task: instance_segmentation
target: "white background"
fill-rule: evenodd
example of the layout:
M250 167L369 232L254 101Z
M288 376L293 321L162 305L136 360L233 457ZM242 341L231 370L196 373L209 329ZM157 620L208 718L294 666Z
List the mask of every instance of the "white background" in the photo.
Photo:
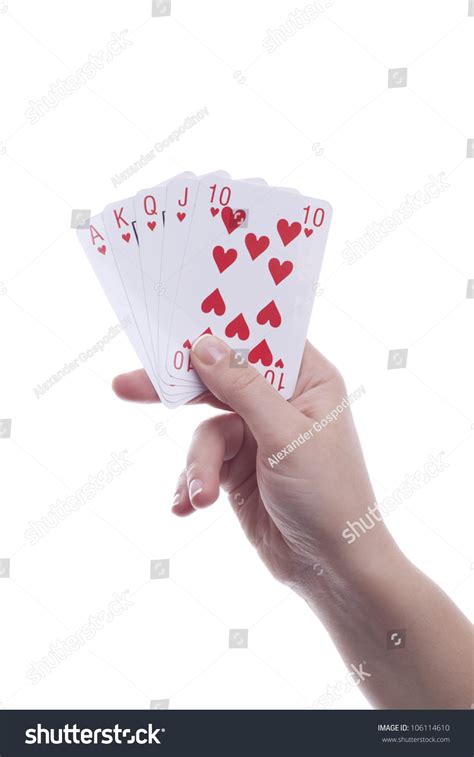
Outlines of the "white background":
M349 392L363 384L367 393L353 408L377 496L381 501L442 451L448 467L408 498L386 520L405 553L440 584L466 613L472 596L472 464L474 428L472 338L474 300L466 297L468 280L474 278L472 193L474 161L467 158L468 140L474 137L474 17L468 17L468 0L337 1L269 54L262 44L269 31L283 25L296 6L282 0L226 2L172 0L171 17L152 18L150 0L57 1L7 0L0 5L1 120L0 125L1 229L0 302L0 419L12 419L11 438L0 439L1 493L0 563L11 575L0 579L0 701L11 708L148 708L151 700L168 700L171 708L296 708L317 706L317 699L346 675L325 629L298 598L273 581L245 541L224 498L212 508L182 521L170 515L174 487L193 428L212 411L203 407L168 409L120 403L109 388L113 375L138 365L124 334L37 399L33 389L99 340L117 322L70 228L72 208L99 210L107 203L183 171L229 170L235 177L256 176L332 202L334 217L309 337L344 372ZM127 591L134 604L35 686L26 676L31 663L45 657L51 644L79 631L91 614L106 609L114 593ZM46 515L52 504L74 494L117 453L126 449L132 464L85 505L32 546L24 534L29 523ZM342 256L348 240L354 241L442 172L450 186L351 266ZM124 29L131 44L32 126L25 114L31 100L39 101L58 78L66 79ZM111 179L204 106L210 114L121 186L114 188ZM356 687L334 702L334 708L369 707ZM388 68L408 67L408 87L388 88ZM151 559L170 559L170 578L149 580ZM249 629L247 649L228 649L230 628ZM408 348L407 368L387 370L388 352Z

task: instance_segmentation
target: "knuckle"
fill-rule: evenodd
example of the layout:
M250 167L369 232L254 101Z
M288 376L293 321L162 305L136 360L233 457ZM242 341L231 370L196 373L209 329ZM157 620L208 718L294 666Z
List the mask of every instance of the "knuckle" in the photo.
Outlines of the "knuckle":
M323 382L329 386L335 395L341 394L341 396L347 394L346 386L344 378L339 368L326 358L324 358L325 364L324 369L322 374Z
M212 431L214 425L213 418L208 418L201 422L195 429L192 436L192 442L198 441L202 436L207 435L208 431Z
M195 429L193 432L190 445L189 454L193 455L198 447L200 445L208 438L215 435L217 427L216 421L216 417L212 417L202 421Z
M347 390L344 378L338 368L333 365L333 385L336 393L342 397L347 395Z

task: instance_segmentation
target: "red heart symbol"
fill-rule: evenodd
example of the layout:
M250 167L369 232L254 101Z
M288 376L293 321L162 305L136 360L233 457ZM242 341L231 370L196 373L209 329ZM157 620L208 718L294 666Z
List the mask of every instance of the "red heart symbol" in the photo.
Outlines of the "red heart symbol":
M227 326L225 330L225 335L230 338L237 336L243 341L249 338L250 332L248 325L242 313L241 313L233 319Z
M276 285L280 283L291 273L293 269L293 265L291 261L285 261L281 263L277 258L273 258L268 262L268 267L272 277Z
M279 311L274 300L272 300L258 313L257 317L257 321L261 326L268 322L273 327L278 327L281 323L281 316Z
M186 213L184 212L178 212L177 215L178 220L181 222L183 221L186 216Z
M233 211L229 206L222 208L221 216L228 233L230 234L244 222L246 217L246 214L244 210L240 209Z
M130 240L130 233L124 233L123 235L122 233L122 238L124 241L128 243Z
M284 246L286 246L298 236L301 231L301 224L298 222L294 222L290 225L286 219L280 219L277 224L277 229Z
M261 254L266 250L269 245L270 241L268 237L264 236L257 238L255 234L250 233L245 236L245 243L248 250L253 261Z
M313 229L304 228L304 232L307 238L313 234Z
M102 254L105 254L106 250L106 246L105 244L98 247L98 252Z
M213 257L216 264L220 273L227 269L237 258L237 252L235 249L231 248L226 251L222 246L216 246L213 251Z
M148 228L153 231L155 229L156 225L156 221L148 221L147 224Z
M218 288L217 288L203 300L201 306L202 311L206 313L213 311L220 316L224 313L226 309L224 301L222 297Z
M219 208L210 207L210 211L213 217L215 217L219 212Z
M265 366L270 366L273 360L273 356L265 339L264 339L251 350L248 355L248 362L254 364L260 361Z
M186 349L191 349L192 347L191 341L188 339L183 343L183 347L188 348ZM205 331L204 330L200 336L201 336L204 334L212 334L211 328L209 326Z
M279 368L283 368L284 366L284 364L280 357L280 359L275 363L275 367Z

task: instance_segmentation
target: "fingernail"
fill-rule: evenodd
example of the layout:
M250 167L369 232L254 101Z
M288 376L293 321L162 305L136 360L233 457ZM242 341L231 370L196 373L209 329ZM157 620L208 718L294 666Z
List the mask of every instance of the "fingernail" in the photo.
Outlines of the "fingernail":
M197 495L203 491L203 482L198 479L193 479L189 485L189 493L191 504L193 504L193 500Z
M228 349L224 343L213 335L203 334L192 344L192 351L201 362L208 365L212 365L216 363L227 354Z
M178 492L174 495L173 502L173 506L179 504L181 498L179 493Z

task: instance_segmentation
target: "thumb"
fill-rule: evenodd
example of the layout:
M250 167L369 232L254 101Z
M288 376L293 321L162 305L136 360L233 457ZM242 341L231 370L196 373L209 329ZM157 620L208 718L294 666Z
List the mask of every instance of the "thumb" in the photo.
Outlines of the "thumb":
M298 410L288 403L267 381L259 372L245 361L239 362L237 354L224 342L213 335L204 334L193 343L191 354L191 360L202 381L217 398L229 406L242 417L259 443L281 435L282 429L286 435L291 429L300 428L302 417Z

